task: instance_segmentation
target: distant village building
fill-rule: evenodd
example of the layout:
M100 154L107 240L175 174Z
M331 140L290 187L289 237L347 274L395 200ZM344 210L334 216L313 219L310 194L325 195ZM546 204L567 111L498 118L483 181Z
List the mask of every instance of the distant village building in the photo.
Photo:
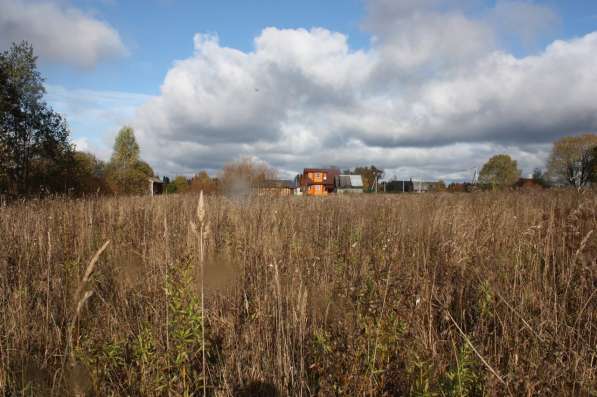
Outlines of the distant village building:
M405 193L414 191L414 185L412 180L391 180L393 181L382 182L382 191L389 193Z
M292 180L265 180L257 185L257 192L260 196L264 195L275 196L289 196L294 195L298 187L296 182Z
M515 185L515 188L526 190L537 189L542 189L543 187L537 180L530 178L519 178Z
M414 181L413 184L414 192L420 193L434 191L436 186L437 182L423 181Z
M414 181L412 179L408 180L394 180L383 182L381 185L381 191L388 193L406 193L413 192L417 193L432 192L445 191L447 186L441 181Z
M363 193L363 183L361 175L337 175L335 178L335 184L337 194L356 193Z
M164 185L163 181L156 177L151 177L149 178L148 179L148 192L151 196L163 194L164 190Z
M337 169L309 168L305 168L302 175L300 177L300 183L301 189L306 195L313 196L324 196L334 192L335 190L335 177L340 175L340 171Z

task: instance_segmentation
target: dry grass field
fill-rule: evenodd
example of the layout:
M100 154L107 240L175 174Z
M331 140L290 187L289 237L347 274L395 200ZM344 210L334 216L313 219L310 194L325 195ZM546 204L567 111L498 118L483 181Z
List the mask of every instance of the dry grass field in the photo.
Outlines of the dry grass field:
M522 192L306 198L261 198L234 201L221 197L206 197L203 224L197 214L197 195L40 201L0 208L0 396L40 395L157 396L201 395L226 396L366 396L597 395L597 196L592 192L548 191L531 193Z

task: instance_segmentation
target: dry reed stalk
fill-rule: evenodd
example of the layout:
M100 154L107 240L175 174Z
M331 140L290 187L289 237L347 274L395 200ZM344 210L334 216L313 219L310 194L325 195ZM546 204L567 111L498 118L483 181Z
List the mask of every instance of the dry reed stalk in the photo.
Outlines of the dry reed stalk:
M200 253L199 259L200 263L201 291L201 308L202 352L202 367L203 389L203 397L207 395L206 361L205 352L205 314L204 291L204 236L206 225L205 219L206 211L204 200L203 191L201 191L196 211L196 215L200 229L197 230L197 226L191 221L191 228L198 238Z
M506 299L496 290L492 291L497 295L508 308L516 315L531 332L533 335L543 343L545 343L545 341L530 325L520 313L508 303Z
M476 387L491 395L567 395L590 394L594 388L597 363L595 358L597 305L594 274L595 241L597 197L556 190L538 194L514 193L378 196L317 200L303 198L237 201L216 198L208 202L210 227L203 236L205 276L210 278L208 249L221 251L238 271L228 294L205 294L203 309L210 307L203 329L207 342L213 337L214 364L205 362L205 379L209 379L210 395L260 395L242 392L257 382L275 389L279 395L404 395L422 393L453 395L448 378L462 362L445 329L470 352ZM200 260L199 238L177 215L184 213L196 224L197 199L190 195L173 195L161 198L108 198L92 201L60 201L23 203L0 210L0 390L0 395L45 394L38 388L61 384L60 375L66 375L77 387L76 374L82 372L82 380L90 379L82 363L91 362L98 395L144 395L148 389L165 394L172 371L172 333L163 324L171 324L167 297L161 292L162 274L170 274L171 264L185 262L191 246L196 261ZM109 235L114 251L102 258L101 281L92 296L85 287L71 304L81 278L77 276L79 257L94 256L97 235ZM137 260L139 255L157 266L145 266L146 283L120 284L112 264ZM140 366L133 337L141 326L148 330L150 360ZM507 384L507 388L487 369L443 311L447 307L483 357ZM197 335L192 352L197 386L201 376L201 318L197 318ZM379 372L372 375L363 358L375 356ZM88 316L83 313L95 297L103 300ZM40 363L47 374L39 377L27 369ZM75 371L67 369L72 347L77 360ZM393 266L388 280L385 264L398 262L405 265ZM586 203L574 219L567 217L581 203ZM77 337L77 326L94 332ZM74 330L66 341L72 319L76 315ZM51 251L44 238L51 229ZM99 262L87 284L93 284ZM200 316L199 293L196 289L197 312ZM55 262L48 274L47 263ZM529 234L521 232L537 225ZM60 370L64 358L67 370ZM36 391L29 393L31 381Z
M467 336L457 323L452 316L449 311L445 311L448 317L456 327L459 332L470 347L477 356L488 369L501 383L507 387L507 384L494 368L487 362L475 347Z
M50 229L48 229L47 234L48 247L47 250L47 256L46 260L47 264L47 272L46 295L45 320L47 325L49 323L50 315L49 316L50 311L49 309L51 296L50 298L51 274L51 265L52 243ZM44 357L44 361L47 361L48 351L48 341L46 341L45 348ZM47 329L46 327L46 332L48 332Z
M67 344L65 354L65 359L68 358L71 369L75 367L75 360L72 337L73 339L73 333L76 322L85 303L93 294L93 290L88 290L83 292L87 286L90 278L95 268L95 266L100 256L108 246L111 240L107 240L91 259L87 267L83 277L75 294L75 300L77 304L76 308L67 331Z
M369 376L371 389L373 389L373 374L376 358L378 347L378 343L380 332L381 324L381 320L385 314L387 299L388 292L389 288L391 275L390 271L392 267L390 263L388 266L386 277L386 281L384 289L381 311L379 316L378 323L376 329L373 356L372 361L373 365L371 368L371 372Z

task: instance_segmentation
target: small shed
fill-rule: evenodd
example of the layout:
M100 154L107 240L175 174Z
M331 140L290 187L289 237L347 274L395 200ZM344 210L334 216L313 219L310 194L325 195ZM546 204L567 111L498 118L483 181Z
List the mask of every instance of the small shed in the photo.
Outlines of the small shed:
M337 194L356 193L363 193L363 183L361 175L337 175L335 178L335 185Z
M298 187L295 181L289 180L264 180L257 185L257 189L258 195L286 196L294 195L295 191Z
M159 195L163 194L164 190L164 185L163 181L156 177L152 177L148 178L148 192L150 196Z

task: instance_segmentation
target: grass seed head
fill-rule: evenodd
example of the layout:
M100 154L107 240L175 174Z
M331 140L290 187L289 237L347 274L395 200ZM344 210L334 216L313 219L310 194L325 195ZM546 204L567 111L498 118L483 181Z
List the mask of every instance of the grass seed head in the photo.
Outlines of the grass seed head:
M205 211L206 213L203 195L203 191L201 191L200 194L197 209L197 217L199 221L199 223L203 223L205 216Z

